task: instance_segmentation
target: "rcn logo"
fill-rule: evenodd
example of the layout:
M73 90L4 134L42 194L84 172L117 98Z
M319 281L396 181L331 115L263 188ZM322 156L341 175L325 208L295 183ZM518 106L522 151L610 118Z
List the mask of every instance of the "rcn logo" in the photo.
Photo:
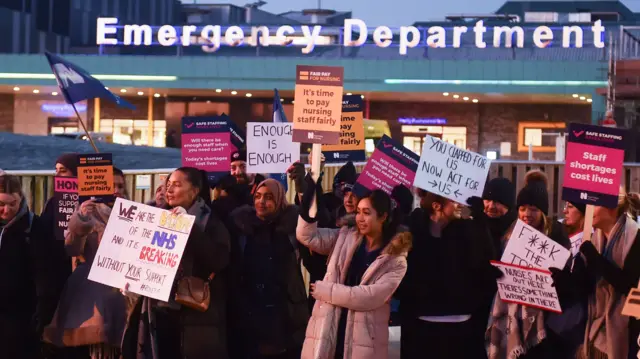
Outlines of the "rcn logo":
M334 153L333 155L334 159L340 159L340 153Z
M588 200L588 194L585 192L581 192L580 195L580 199L583 200Z
M312 132L308 132L307 137L308 135L308 139L314 139L314 133Z
M63 64L59 63L53 65L59 85L63 88L67 88L71 85L76 84L81 84L85 82L83 77L75 71L73 69L69 68Z

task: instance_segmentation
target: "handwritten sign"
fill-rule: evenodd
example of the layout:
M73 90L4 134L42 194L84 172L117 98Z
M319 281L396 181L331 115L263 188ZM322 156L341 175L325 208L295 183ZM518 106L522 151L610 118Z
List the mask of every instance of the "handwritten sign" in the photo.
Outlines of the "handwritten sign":
M54 196L55 210L54 215L55 227L55 231L54 235L57 240L65 240L68 230L68 223L78 204L78 179L70 177L54 177Z
M414 185L427 191L466 205L467 198L474 196L481 197L483 192L491 161L487 158L476 153L468 151L434 137L426 135L422 153L416 175Z
M344 71L342 67L317 66L297 65L296 70L296 82L294 100L295 98L293 121L293 140L299 143L339 144L340 132L343 90L343 75Z
M81 203L89 199L93 199L99 202L108 203L112 202L114 197L113 167L112 162L112 155L107 153L102 153L98 154L84 154L78 155L78 186L79 202Z
M570 240L571 244L571 253L574 257L580 253L580 248L583 242L583 240L584 232L580 232L569 238L571 239Z
M566 155L562 195L562 199L571 202L602 206L613 208L617 206L623 167L625 144L625 130L621 129L581 124L570 124Z
M247 173L286 173L286 171L292 164L300 159L300 144L292 140L292 123L279 123L249 122L247 125L248 134L247 141Z
M361 197L368 191L380 189L390 194L395 186L402 184L409 188L412 186L419 159L417 155L389 137L384 135L378 143L375 150L367 162L354 187L353 191L357 196Z
M533 268L529 268L492 261L491 264L501 270L505 274L502 278L497 280L499 296L502 301L512 303L518 304L558 313L562 312L556 289L552 287L553 281L550 272Z
M340 142L336 145L323 145L322 149L327 163L337 162L358 161L365 161L366 157L365 150L365 143L363 117L363 100L361 95L343 95L342 108Z
M552 267L562 269L566 264L571 255L570 251L527 224L520 220L518 220L509 239L501 260L501 262L526 267L542 269L546 270Z
M168 211L127 200L118 198L115 203L105 230L88 278L93 281L120 289L129 283L129 291L163 301L168 301L178 267L196 217L187 214L175 215Z

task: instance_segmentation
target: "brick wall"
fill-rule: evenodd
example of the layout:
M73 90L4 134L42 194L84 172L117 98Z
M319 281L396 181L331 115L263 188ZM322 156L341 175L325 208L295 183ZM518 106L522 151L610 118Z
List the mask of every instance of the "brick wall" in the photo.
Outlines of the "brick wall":
M0 132L13 132L14 128L14 105L13 107L14 95L12 94L0 94Z
M591 117L591 107L587 105L541 104L510 104L434 103L406 102L397 103L379 102L372 102L369 106L370 111L369 118L388 120L392 137L401 141L403 137L401 125L396 119L404 117L427 118L446 118L448 126L467 126L467 147L473 151L484 153L488 150L499 150L501 142L511 142L512 156L508 159L527 159L529 153L517 151L518 122L577 122L590 123ZM534 159L545 160L556 158L554 153L534 153Z

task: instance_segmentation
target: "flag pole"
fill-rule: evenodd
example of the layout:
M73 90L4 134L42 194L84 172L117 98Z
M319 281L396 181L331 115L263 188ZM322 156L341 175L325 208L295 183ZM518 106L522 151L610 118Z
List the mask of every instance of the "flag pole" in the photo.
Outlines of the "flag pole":
M78 120L87 136L88 136L90 143L96 153L100 153L85 125L76 108L74 103L71 104L73 108Z

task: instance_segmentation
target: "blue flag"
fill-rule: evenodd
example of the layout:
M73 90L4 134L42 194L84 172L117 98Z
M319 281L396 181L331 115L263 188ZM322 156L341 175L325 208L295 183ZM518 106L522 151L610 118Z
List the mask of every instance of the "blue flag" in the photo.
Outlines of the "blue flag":
M288 122L285 114L283 109L279 94L277 89L274 89L273 108L273 122L275 123ZM285 192L288 191L288 185L287 174L285 173L283 174L269 174L269 177L278 181L283 185Z
M114 102L119 106L131 109L136 109L133 105L106 89L104 85L98 80L91 76L88 72L76 65L48 52L45 53L59 87L67 103L72 104L88 99L99 98L106 99Z

